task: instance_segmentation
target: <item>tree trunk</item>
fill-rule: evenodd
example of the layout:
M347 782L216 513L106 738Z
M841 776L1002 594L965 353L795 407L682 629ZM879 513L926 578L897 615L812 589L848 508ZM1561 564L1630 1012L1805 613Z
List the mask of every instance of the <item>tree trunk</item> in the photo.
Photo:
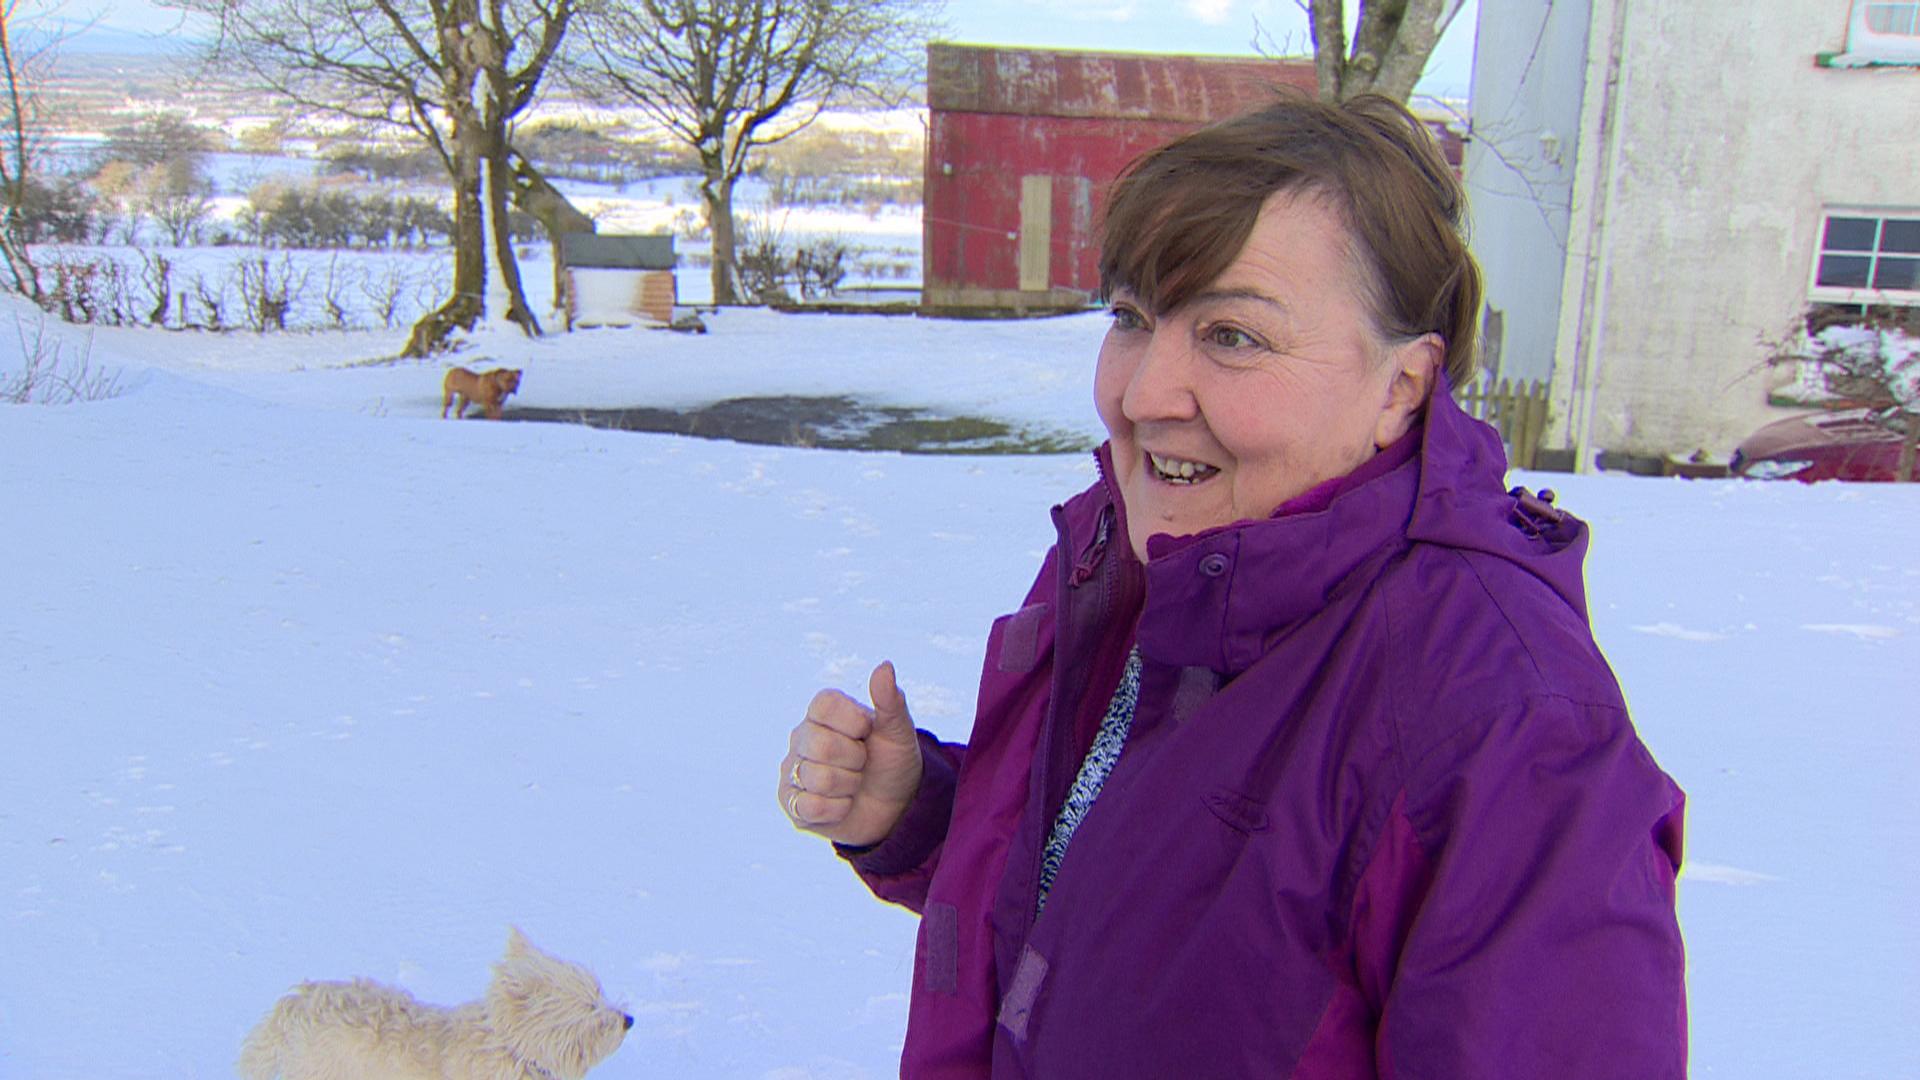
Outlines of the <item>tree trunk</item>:
M1409 0L1371 84L1371 91L1404 103L1409 100L1445 27L1443 18L1450 20L1449 11L1458 0Z
M33 262L21 218L27 202L29 183L35 170L28 126L29 114L34 110L32 86L23 87L22 58L15 57L15 5L7 4L0 22L0 76L4 76L6 99L4 146L0 163L0 198L4 198L4 207L0 207L0 255L4 255L13 288L39 306L46 305L38 270Z
M519 326L530 337L540 336L541 329L527 302L513 247L508 206L508 193L514 186L508 162L504 127L503 123L488 132L487 179L488 216L493 226L493 240L496 263L508 296L507 320Z
M440 102L450 122L451 182L454 199L454 278L449 299L415 324L402 357L425 357L443 350L455 330L470 330L486 314L487 210L481 201L482 173L492 157L491 130L474 98L478 79L493 50L491 39L479 30L475 0L453 0L444 7L436 5L435 22L440 50Z
M717 305L736 303L738 299L735 289L735 232L732 208L733 180L723 174L717 175L717 164L708 163L707 178L700 187L707 209L712 250L711 275L713 302Z
M417 321L401 356L420 359L444 350L448 339L456 330L470 330L485 313L486 241L484 234L484 216L479 193L482 156L476 135L470 125L462 127L457 119L454 134L454 276L451 295L441 306Z
M1900 482L1912 482L1916 480L1916 458L1920 456L1920 413L1908 413L1907 418L1907 426L1897 465L1896 476Z
M46 306L37 266L33 261L23 218L28 197L29 159L24 131L17 127L7 138L15 142L3 152L11 159L11 164L0 164L0 232L0 256L4 257L10 280L7 285L39 306ZM20 108L16 98L15 111Z
M1323 101L1338 101L1343 99L1342 89L1347 61L1347 46L1344 21L1344 0L1314 0L1309 8L1318 94Z
M1313 40L1316 78L1320 99L1332 102L1345 101L1362 94L1378 94L1404 104L1408 101L1446 25L1457 12L1461 0L1359 0L1358 23L1350 43L1345 32L1345 0L1312 0L1308 6Z
M1361 94L1375 92L1377 79L1388 55L1396 48L1396 41L1403 28L1409 0L1362 0L1353 37L1346 60L1337 99L1344 101Z
M37 265L33 262L30 249L9 213L8 219L0 228L0 252L8 269L10 280L7 285L38 306L46 307L46 300Z
M593 233L597 231L596 223L549 183L530 162L516 154L512 159L513 205L536 218L546 230L552 249L554 284L554 306L570 331L573 308L570 280L561 257L561 237L569 233Z

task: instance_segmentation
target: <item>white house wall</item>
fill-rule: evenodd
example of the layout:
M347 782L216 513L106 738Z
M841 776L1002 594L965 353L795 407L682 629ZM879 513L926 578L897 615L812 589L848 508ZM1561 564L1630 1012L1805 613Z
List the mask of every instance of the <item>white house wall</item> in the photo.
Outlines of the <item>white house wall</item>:
M1561 304L1560 287L1568 248L1569 214L1585 78L1589 4L1582 0L1480 0L1472 84L1472 135L1465 152L1464 177L1470 208L1470 239L1485 276L1487 306L1500 312L1501 340L1487 342L1489 354L1496 351L1502 376L1546 380L1552 371Z
M1823 206L1920 208L1920 72L1910 68L1831 69L1816 66L1815 54L1844 48L1851 4L1844 0L1779 0L1739 5L1641 0L1604 0L1596 15L1581 144L1583 182L1575 188L1575 256L1563 277L1561 324L1548 445L1648 455L1727 452L1751 430L1786 413L1766 403L1779 375L1764 369L1762 339L1778 338L1805 307ZM1619 65L1613 93L1617 138L1602 115L1607 34L1615 35Z

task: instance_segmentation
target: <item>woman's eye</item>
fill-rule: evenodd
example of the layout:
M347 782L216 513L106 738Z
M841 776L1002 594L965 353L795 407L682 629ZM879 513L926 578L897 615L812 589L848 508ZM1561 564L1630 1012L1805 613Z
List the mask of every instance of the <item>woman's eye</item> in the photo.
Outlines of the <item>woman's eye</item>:
M1241 349L1258 346L1260 341L1244 331L1229 325L1218 325L1207 329L1202 337L1210 344L1229 349Z
M1136 330L1143 329L1146 324L1144 319L1139 312L1131 308L1122 306L1114 306L1109 309L1110 316L1113 328L1119 330Z

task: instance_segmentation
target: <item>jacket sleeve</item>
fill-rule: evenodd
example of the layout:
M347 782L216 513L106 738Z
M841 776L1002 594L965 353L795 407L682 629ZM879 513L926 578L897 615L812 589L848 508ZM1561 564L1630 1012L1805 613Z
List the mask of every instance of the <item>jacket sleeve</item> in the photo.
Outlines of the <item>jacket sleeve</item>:
M918 731L924 772L916 796L892 831L876 845L861 848L835 844L835 851L850 864L878 898L921 912L946 836L952 811L958 773L966 748L962 745L941 742L924 729Z
M1684 796L1648 756L1621 708L1542 696L1460 729L1411 764L1402 795L1391 808L1355 895L1354 943L1361 979L1380 1009L1376 1044L1378 1075L1403 1080L1519 1078L1662 1080L1686 1076L1686 1027L1683 950L1675 909Z
M920 913L924 909L930 884L944 852L953 816L961 765L969 753L968 745L942 742L923 728L918 732L923 764L922 782L912 803L891 832L875 846L863 848L836 847L878 898ZM1043 653L1041 642L1046 633L1045 606L1037 600L1056 578L1056 553L1050 551L1027 595L1026 607L996 621L989 638L981 684L980 700L970 738L989 749L974 754L978 762L994 761L994 737L1019 702L1007 694L1007 686L1030 681ZM1043 668L1038 681L1045 683Z

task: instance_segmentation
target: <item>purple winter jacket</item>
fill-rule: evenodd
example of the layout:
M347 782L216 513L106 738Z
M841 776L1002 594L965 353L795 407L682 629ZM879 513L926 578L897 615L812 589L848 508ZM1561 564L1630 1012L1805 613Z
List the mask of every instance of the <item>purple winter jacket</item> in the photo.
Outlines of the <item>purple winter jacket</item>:
M926 771L918 798L886 841L851 859L876 895L922 913L902 1071L908 1077L1632 1078L1685 1076L1684 952L1674 910L1684 796L1642 747L1587 623L1582 572L1586 526L1533 498L1503 491L1504 458L1492 430L1462 414L1443 389L1434 396L1414 453L1316 507L1181 538L1154 537L1144 568L1133 556L1103 448L1102 481L1053 512L1060 536L1023 608L993 625L970 744L946 745L922 732ZM1128 745L1067 850L1042 916L1034 917L1040 850L1136 634L1144 673Z

